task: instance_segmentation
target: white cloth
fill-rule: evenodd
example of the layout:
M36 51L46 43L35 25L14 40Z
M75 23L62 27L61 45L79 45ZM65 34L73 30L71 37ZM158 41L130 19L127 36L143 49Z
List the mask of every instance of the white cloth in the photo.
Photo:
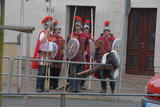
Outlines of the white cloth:
M46 42L41 44L39 50L49 52L53 51L53 42L51 42L47 40L46 41ZM40 35L40 36L39 40L42 41L42 40L45 36L45 33L43 31Z

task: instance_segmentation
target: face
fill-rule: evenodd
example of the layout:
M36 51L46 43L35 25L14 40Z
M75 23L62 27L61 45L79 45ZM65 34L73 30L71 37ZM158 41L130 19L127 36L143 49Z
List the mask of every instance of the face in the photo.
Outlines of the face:
M110 31L106 30L108 31L104 31L104 35L108 37L110 35Z
M81 31L81 27L79 26L75 26L75 31L80 32Z
M51 32L52 31L52 27L47 25L45 25L45 29L47 32Z
M89 29L87 28L86 28L82 31L85 33L89 33Z
M59 35L61 33L61 29L57 29L56 28L55 33Z

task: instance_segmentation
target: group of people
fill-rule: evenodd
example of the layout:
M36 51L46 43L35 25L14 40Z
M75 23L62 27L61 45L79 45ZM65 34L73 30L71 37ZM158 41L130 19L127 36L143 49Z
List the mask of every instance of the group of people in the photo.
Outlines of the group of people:
M79 41L79 49L77 53L70 61L85 62L90 62L90 44L89 40L93 39L91 36L90 24L90 20L85 20L84 24L82 24L83 22L81 18L82 17L76 16L75 18L74 29L72 33L68 36L67 40L64 40L62 36L60 36L61 32L61 28L60 28L57 20L52 20L54 19L50 16L46 16L41 22L44 26L44 30L41 31L38 37L37 44L35 49L34 56L33 58L37 59L48 60L67 60L67 58L65 54L65 43L66 41L66 45L73 37ZM95 41L96 47L95 46L94 62L101 63L102 58L104 54L111 51L111 47L113 42L115 39L111 33L111 31L109 27L111 21L107 20L106 20L104 24L104 27L103 32L99 38ZM45 76L46 74L47 67L49 66L50 70L50 76L54 76L58 77L60 74L62 63L49 63L42 61L36 62L38 61L33 61L32 64L32 68L37 68L38 70L38 76ZM70 79L68 80L69 84L69 87L67 88L69 92L78 92L81 90L79 89L85 90L85 81L83 80ZM90 69L90 65L78 64L72 63L74 64L70 64L69 71L69 77L73 77L73 78L77 77L77 73L82 72L88 69ZM94 76L100 79L104 79L108 77L112 80L114 80L113 74L114 72L112 69L108 70L103 69L99 72L94 74ZM39 92L43 92L45 87L44 86L45 78L39 77L37 77L36 84L36 91ZM57 89L58 87L58 79L55 79L51 78L50 81L50 89ZM99 92L104 93L105 93L107 89L107 84L105 81L101 81L101 86L102 90ZM111 88L111 92L114 93L115 89L115 82L111 81L110 84ZM59 52L55 53L55 48L53 47L53 43L56 43Z

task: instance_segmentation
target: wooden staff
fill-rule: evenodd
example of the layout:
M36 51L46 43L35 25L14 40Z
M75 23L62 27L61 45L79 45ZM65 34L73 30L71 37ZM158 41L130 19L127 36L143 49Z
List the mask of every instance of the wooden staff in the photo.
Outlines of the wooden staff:
M93 30L94 30L93 24L94 22L93 22L94 20L93 20L93 8L91 8L91 37L93 39ZM89 89L91 89L91 81L89 81L89 86L88 85ZM90 58L90 63L92 63L92 59ZM89 79L91 79L92 77L90 74ZM90 65L90 69L92 69L92 65ZM91 57L91 56L90 56Z
M44 74L48 77L46 77L45 82L45 92L48 92L50 88L50 78L48 76L50 76L50 69L49 64L50 63L46 62L46 73ZM47 60L51 60L49 58L49 53L51 53L47 51L47 56L46 54ZM51 9L51 0L49 0L49 6ZM49 17L49 23L51 21ZM49 48L49 42L48 44L48 50ZM50 18L50 14L49 12L49 16ZM50 23L49 26L50 27L51 27ZM50 37L50 34L49 35ZM48 39L48 38L47 37L47 39Z
M77 7L75 7L73 18L72 26L71 33L71 39L72 37L72 36L74 29L75 18L77 10ZM70 65L70 64L71 63L67 64L66 75L66 77L68 77ZM67 84L67 79L65 79L64 86L64 92L66 90ZM64 46L67 46L67 41L68 37L66 40L66 45ZM66 49L65 48L65 50L66 50ZM69 60L70 62L70 59Z
M77 77L81 78L82 76L84 78L85 76L85 78L93 74L94 73L99 72L104 69L109 70L114 69L112 70L117 69L111 65L105 66L107 65L98 65L92 68L79 73L77 73Z

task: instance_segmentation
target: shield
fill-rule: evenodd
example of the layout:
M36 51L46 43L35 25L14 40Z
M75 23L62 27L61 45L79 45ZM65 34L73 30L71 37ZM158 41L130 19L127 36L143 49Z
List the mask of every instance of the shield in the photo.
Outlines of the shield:
M56 54L57 56L58 50L58 45L54 42L52 42L53 49L51 53L52 58L55 58Z
M116 68L120 67L119 66L119 60L117 51L113 50L110 52L108 52L103 55L102 59L102 63L105 64L111 64Z
M112 45L112 50L113 50L117 51L118 55L119 58L120 56L120 52L122 45L121 41L118 37L117 39L115 39Z
M120 63L118 55L118 52L114 50L112 50L112 51L104 54L102 58L102 63L104 64L108 64L106 63L111 64L116 68L114 71L113 76L115 80L119 75L119 67L118 67Z
M90 39L89 42L90 46L89 44L90 48L90 58L93 59L94 59L95 53L95 44L94 40Z
M74 38L71 38L68 42L67 46L66 47L66 55L68 59L72 59L77 55L80 45L78 39Z

